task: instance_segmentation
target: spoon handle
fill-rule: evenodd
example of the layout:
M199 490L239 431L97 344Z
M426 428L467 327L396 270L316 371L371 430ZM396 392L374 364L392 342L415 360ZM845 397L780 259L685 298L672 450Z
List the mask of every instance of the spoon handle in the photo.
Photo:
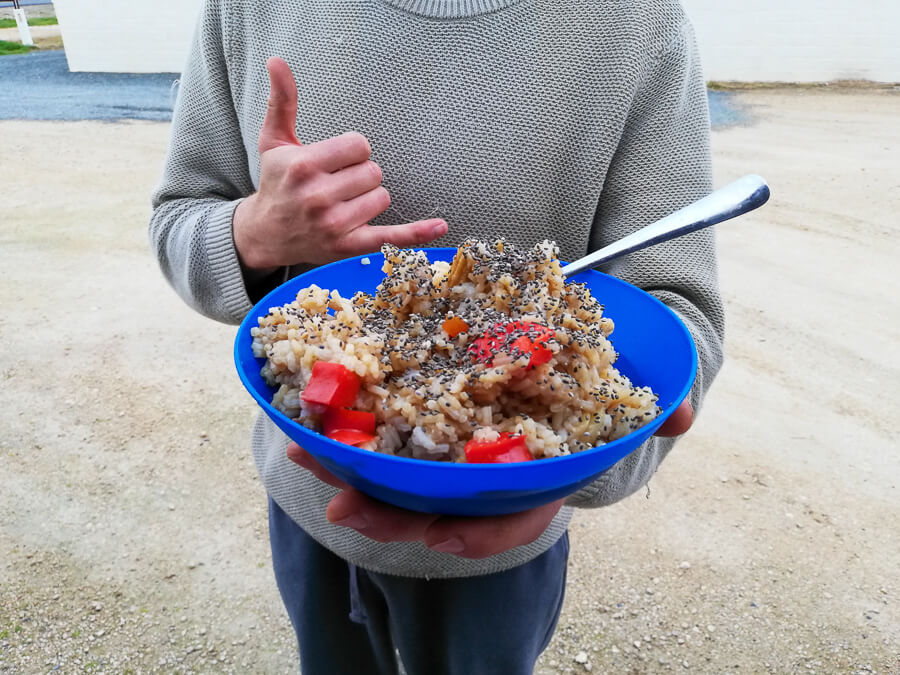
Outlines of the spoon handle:
M727 185L665 217L637 231L562 268L563 275L568 277L621 256L742 215L761 206L768 200L770 193L767 183L759 176L747 175Z

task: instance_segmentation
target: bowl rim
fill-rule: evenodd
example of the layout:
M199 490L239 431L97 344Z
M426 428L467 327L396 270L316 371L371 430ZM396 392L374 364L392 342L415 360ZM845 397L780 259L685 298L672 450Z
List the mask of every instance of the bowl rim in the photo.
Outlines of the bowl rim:
M396 462L403 466L427 467L432 470L442 467L457 467L451 470L492 472L529 471L536 465L545 467L549 461L560 467L566 462L573 462L584 456L616 451L633 440L636 434L645 434L648 439L685 399L694 385L697 373L698 357L694 339L684 322L671 308L649 292L614 276L595 270L586 270L566 280L566 283L580 283L579 278L595 274L602 275L609 282L635 289L661 308L672 318L689 345L690 357L689 377L671 403L651 422L619 438L599 446L562 456L543 458L539 462L489 463L479 463L449 462L399 456L362 449L335 441L314 430L298 423L273 406L251 383L243 367L242 348L242 341L248 342L243 348L248 351L252 342L249 329L258 326L258 319L276 305L270 303L270 298L283 293L286 286L298 283L307 272L319 272L331 267L345 265L368 258L373 265L372 257L382 257L381 251L351 257L316 267L281 283L256 303L239 324L234 340L233 355L236 368L243 386L270 417L277 417L280 421L306 433L312 434L338 452L345 452L365 460L375 455L389 462ZM446 253L456 251L458 247L408 247L414 251ZM251 358L258 363L260 357L253 357L251 351ZM316 452L309 450L315 457Z

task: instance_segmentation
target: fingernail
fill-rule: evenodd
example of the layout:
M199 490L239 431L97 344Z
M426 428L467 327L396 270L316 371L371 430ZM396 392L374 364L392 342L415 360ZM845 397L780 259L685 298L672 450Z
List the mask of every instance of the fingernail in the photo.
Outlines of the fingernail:
M437 237L442 236L447 232L448 227L446 222L440 222L432 227L432 232L433 236Z
M357 530L361 530L366 528L368 524L366 519L358 514L352 514L342 519L333 522L333 524L343 527L351 528Z
M452 537L430 547L434 551L453 554L459 553L464 550L465 546L462 540L456 537Z

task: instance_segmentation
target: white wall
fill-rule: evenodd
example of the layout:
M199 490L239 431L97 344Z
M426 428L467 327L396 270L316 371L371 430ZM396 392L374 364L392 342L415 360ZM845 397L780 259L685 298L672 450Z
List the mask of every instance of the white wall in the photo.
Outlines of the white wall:
M695 25L708 80L730 81L816 82L853 79L900 83L900 0L701 0L682 0ZM54 0L70 68L74 71L149 72L179 72L183 66L200 0Z
M70 70L75 71L114 72L180 72L186 63L187 52L201 0L53 0Z
M696 28L707 80L734 81L816 82L843 80L868 80L878 82L900 82L900 0L756 0L752 2L729 0L682 0Z

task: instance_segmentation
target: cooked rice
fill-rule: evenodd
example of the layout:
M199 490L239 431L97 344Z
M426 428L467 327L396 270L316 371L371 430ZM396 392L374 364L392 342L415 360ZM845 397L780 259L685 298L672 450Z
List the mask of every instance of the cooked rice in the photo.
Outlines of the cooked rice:
M441 260L430 264L424 252L383 246L385 279L373 295L358 292L351 300L313 285L298 292L295 302L271 310L252 331L254 355L267 359L261 374L276 390L272 405L303 425L318 431L321 407L299 399L317 360L340 363L361 377L362 385L354 408L376 414L376 438L366 449L410 457L449 461L465 461L464 446L471 438L488 439L501 432L523 434L534 458L559 456L591 448L623 436L658 416L657 396L647 387L636 387L613 366L617 355L609 339L615 325L584 284L565 283L555 244L545 241L526 251L501 240L490 245L470 239L460 247L451 265ZM488 365L474 360L468 344L496 325L515 320L529 321L552 328L555 334L545 345L554 353L550 362L527 369L530 355L500 350ZM468 330L451 339L441 325L449 316L458 316L468 324Z

